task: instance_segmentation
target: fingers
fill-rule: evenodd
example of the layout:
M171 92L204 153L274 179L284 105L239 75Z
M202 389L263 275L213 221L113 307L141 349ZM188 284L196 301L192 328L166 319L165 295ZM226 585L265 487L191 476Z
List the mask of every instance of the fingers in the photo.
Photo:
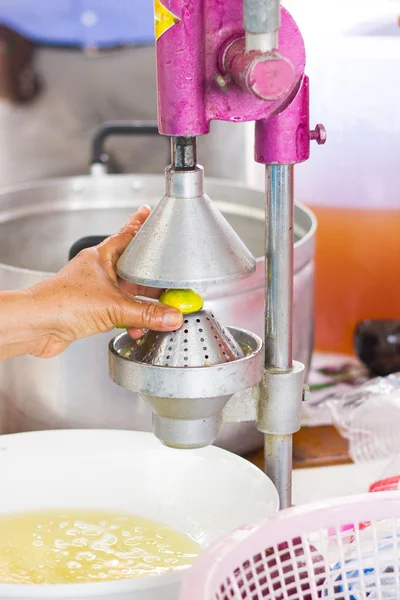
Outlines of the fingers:
M172 331L180 328L183 322L183 315L177 310L168 306L155 302L140 300L136 299L133 301L127 297L123 297L119 302L115 322L118 323L123 323L126 328L136 336L141 337L142 334L138 334L137 330L149 329L156 331ZM131 331L136 329L136 332Z
M128 333L133 340L139 340L144 335L144 331L140 329L130 328L129 330L128 328Z
M138 285L127 282L119 278L118 281L118 286L129 294L133 296L138 296L155 299L158 299L163 291L162 289L143 286Z
M110 261L114 268L119 258L147 219L151 212L151 208L145 205L139 208L128 220L120 231L120 232L110 237L97 247L101 260L105 261Z
M132 214L122 228L120 232L130 232L134 234L137 232L147 219L151 212L151 208L147 205L142 205L133 215Z

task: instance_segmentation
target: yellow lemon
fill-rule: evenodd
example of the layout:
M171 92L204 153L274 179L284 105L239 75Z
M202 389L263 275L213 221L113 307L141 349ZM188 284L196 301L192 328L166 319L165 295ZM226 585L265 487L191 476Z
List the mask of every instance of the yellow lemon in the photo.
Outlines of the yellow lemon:
M188 314L196 312L202 309L203 305L203 300L197 292L191 289L169 289L162 293L159 299L160 303L170 306L177 309L184 314Z

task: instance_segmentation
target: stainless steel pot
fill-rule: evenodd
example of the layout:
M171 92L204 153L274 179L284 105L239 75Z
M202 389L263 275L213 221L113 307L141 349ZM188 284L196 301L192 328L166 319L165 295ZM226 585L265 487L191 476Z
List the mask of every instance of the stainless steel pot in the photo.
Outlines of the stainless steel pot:
M155 205L164 194L164 178L160 176L109 175L101 173L97 175L44 181L0 192L0 290L28 287L48 277L67 263L70 247L80 238L90 235L106 235L117 231L134 209L143 203ZM10 432L54 428L84 427L130 428L140 430L151 430L151 413L144 400L112 383L108 376L107 345L114 332L74 343L62 356L47 360L27 356L3 362L0 366L1 422L0 432ZM221 320L229 325L243 327L263 336L264 293L264 193L223 181L207 180L207 192L258 259L256 273L248 280L208 290L205 297ZM312 212L301 206L295 206L295 308L294 357L308 366L312 350L313 328L313 263L316 222ZM217 444L242 454L260 446L261 437L252 423L225 426Z

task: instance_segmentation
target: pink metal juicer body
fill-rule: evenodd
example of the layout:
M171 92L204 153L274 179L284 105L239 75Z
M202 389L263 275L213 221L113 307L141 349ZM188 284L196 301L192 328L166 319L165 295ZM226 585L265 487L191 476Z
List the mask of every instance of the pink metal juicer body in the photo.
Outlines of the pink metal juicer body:
M281 8L281 23L278 35L278 48L266 53L259 50L246 52L245 32L243 28L243 8L241 0L229 1L208 0L193 2L182 0L169 0L166 5L179 21L162 34L157 43L157 64L159 132L170 136L193 137L209 133L212 119L234 122L256 121L256 138L255 161L265 164L295 164L308 160L310 149L309 114L309 89L308 78L304 75L305 63L305 48L300 32L291 16L285 9Z

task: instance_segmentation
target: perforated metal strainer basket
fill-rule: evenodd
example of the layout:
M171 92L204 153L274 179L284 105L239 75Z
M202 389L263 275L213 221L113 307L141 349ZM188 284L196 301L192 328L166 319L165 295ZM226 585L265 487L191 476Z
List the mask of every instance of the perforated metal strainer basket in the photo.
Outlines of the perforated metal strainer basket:
M245 353L229 331L219 321L211 310L206 307L199 311L185 316L183 327L174 332L158 332L150 331L136 344L131 353L131 360L158 366L183 367L201 367L230 362L244 357Z

